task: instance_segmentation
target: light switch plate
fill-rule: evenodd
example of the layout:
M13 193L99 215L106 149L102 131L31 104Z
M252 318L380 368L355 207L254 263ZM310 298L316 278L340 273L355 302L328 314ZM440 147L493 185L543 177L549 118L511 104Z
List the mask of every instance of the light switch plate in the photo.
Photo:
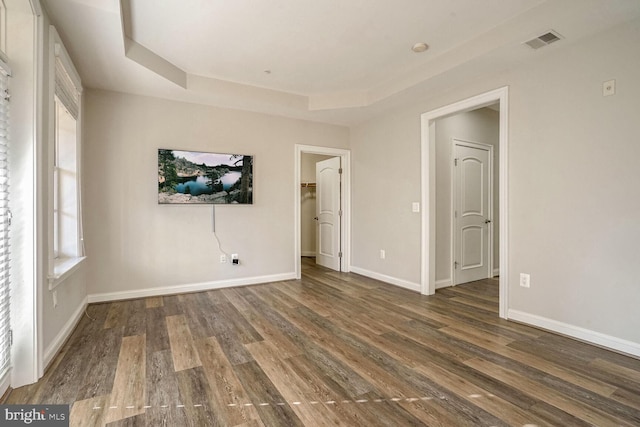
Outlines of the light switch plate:
M416 213L420 212L420 203L418 202L413 202L412 205L412 212Z

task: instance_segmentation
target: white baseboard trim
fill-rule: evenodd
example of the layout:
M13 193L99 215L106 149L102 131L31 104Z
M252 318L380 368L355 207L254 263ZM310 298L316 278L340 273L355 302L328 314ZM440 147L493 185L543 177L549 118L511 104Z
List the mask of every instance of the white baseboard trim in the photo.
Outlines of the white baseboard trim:
M451 279L443 279L435 282L435 288L438 289L439 289L452 286L453 285Z
M357 267L351 266L350 271L357 274L378 280L397 286L414 291L419 292L421 288L419 283L415 283L400 279L390 276Z
M493 277L496 277L500 275L500 269L498 268L494 268L493 271Z
M306 257L315 257L316 255L316 251L301 251L301 256Z
M72 332L80 320L88 304L88 297L85 297L81 303L49 345L44 352L44 367L46 368L57 354Z
M508 309L508 316L509 319L528 324L594 344L634 356L640 357L640 343L637 343L608 335L551 319L516 310Z
M181 285L169 286L108 293L90 294L88 297L88 303L106 302L120 300L132 299L159 296L212 290L232 287L290 280L295 280L296 276L294 272L273 275L242 278Z

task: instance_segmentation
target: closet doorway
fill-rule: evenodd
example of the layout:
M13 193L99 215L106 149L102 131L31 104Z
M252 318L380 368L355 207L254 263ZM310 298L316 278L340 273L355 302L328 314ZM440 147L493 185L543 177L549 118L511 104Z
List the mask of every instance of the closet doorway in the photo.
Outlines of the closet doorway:
M348 219L349 211L348 200L349 182L348 177L349 151L322 147L296 146L296 219L296 276L300 278L301 256L314 258L317 264L338 271L348 271Z

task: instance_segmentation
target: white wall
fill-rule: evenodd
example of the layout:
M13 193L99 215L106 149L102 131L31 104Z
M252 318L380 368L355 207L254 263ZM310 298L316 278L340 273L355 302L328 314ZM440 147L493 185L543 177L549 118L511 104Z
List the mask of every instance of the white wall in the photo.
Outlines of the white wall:
M37 362L36 353L39 344L35 338L37 326L33 321L38 307L36 284L42 272L38 270L36 239L36 209L37 179L36 158L39 147L36 135L36 89L34 84L37 74L35 59L37 23L30 5L9 2L7 12L7 54L13 75L8 84L13 98L10 103L10 123L11 129L9 151L9 165L11 173L10 190L10 207L13 217L10 229L11 249L10 277L11 281L11 326L14 332L14 344L12 348L12 362L13 368L11 385L15 387L37 380Z
M316 187L303 187L301 191L301 252L302 256L315 256L316 252L316 222L314 218L316 215ZM301 183L316 183L315 169L317 162L331 158L331 156L327 156L307 153L303 153L301 157L301 162L300 166L301 172Z
M451 286L451 227L452 217L451 206L452 184L451 180L452 168L452 140L455 139L492 145L494 149L493 156L493 193L494 197L493 210L493 239L494 243L493 258L493 270L497 269L499 265L499 174L498 160L499 156L499 112L488 108L479 109L439 119L435 122L436 136L436 264L436 278L437 286Z
M637 246L640 241L640 170L636 163L640 154L638 113L640 109L640 21L636 21L562 48L561 44L533 53L530 60L502 73L462 82L456 87L437 92L418 105L404 107L352 129L353 177L353 232L354 264L378 272L417 282L420 278L420 222L409 213L409 202L418 199L420 188L420 114L505 85L509 86L509 297L510 315L521 313L520 319L573 333L585 332L588 339L600 336L631 345L630 349L640 354L640 318L637 314L640 291L637 270L640 260ZM602 97L602 81L617 79L617 95ZM531 273L531 289L518 287L519 272ZM377 249L386 246L388 256L384 262L378 259Z
M84 145L85 174L84 179L87 252L89 265L88 282L92 300L137 296L130 291L157 292L175 291L179 285L198 284L217 286L239 280L254 282L263 278L294 277L294 144L300 144L347 148L349 135L347 128L304 121L90 89L85 96L86 129ZM241 265L219 264L219 249L212 233L212 206L176 205L158 205L157 200L157 148L254 154L254 206L216 206L216 229L224 251L239 254Z

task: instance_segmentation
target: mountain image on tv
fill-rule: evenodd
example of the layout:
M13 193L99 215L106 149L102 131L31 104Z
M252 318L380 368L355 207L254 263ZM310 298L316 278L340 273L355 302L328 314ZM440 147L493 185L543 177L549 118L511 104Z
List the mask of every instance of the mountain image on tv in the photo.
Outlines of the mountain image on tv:
M158 149L158 204L252 204L253 170L253 156L244 155Z

